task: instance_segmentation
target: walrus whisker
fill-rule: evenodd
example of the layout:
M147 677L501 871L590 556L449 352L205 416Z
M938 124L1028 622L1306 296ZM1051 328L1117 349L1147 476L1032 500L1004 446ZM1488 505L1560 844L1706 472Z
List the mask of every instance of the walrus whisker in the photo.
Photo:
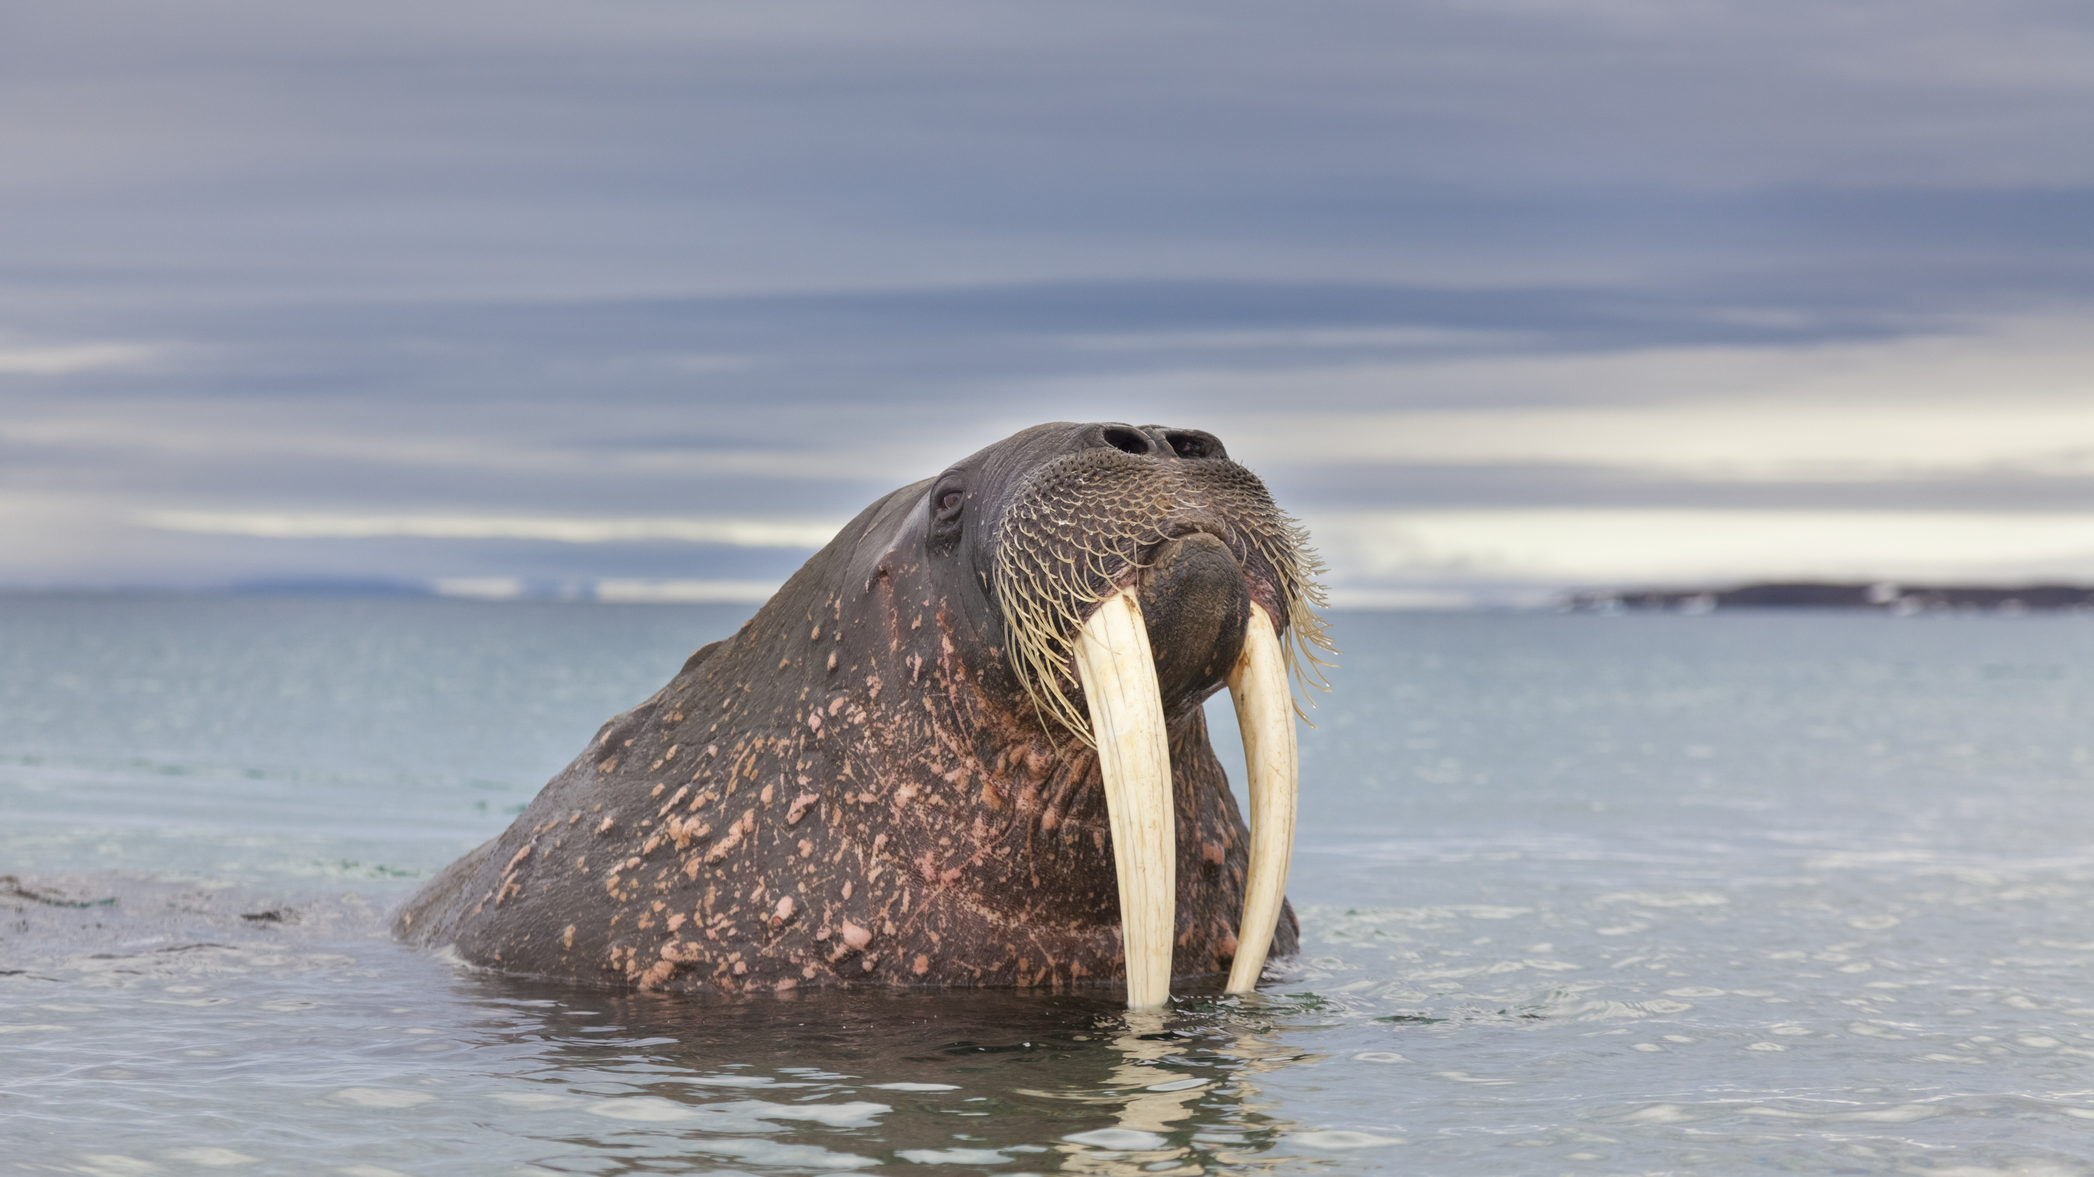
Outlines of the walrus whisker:
M1199 520L1201 527L1217 526L1236 557L1269 571L1277 601L1276 628L1285 638L1280 651L1290 680L1301 688L1292 705L1303 720L1313 691L1330 689L1323 672L1334 649L1318 613L1328 602L1319 581L1324 569L1300 523L1277 508L1260 482L1237 466L1145 462L1114 451L1088 451L1047 463L1030 475L996 523L1000 541L992 584L1005 624L1007 650L1014 673L1044 722L1064 727L1086 743L1093 743L1088 721L1071 699L1070 641L1090 611L1121 588L1121 581L1144 567L1140 555L1173 538L1173 520ZM1105 473L1133 488L1102 503L1097 500L1097 486Z

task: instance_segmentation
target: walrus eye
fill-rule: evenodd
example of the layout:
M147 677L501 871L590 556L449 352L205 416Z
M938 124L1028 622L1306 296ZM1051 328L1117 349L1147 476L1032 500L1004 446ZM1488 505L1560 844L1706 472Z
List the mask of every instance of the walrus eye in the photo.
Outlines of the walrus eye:
M966 486L963 474L949 473L940 478L929 496L930 519L926 536L927 550L935 554L950 554L961 540L964 529L962 518L966 495Z
M958 521L963 511L966 495L966 487L963 478L957 474L950 474L939 480L930 497L932 522L940 532L956 536Z

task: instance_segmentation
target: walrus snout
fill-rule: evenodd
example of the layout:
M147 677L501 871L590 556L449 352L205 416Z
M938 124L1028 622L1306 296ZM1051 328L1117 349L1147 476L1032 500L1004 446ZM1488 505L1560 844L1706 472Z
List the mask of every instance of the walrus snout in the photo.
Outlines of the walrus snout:
M1175 542L1206 534L1182 553L1213 563L1210 573L1167 578L1208 588L1174 609L1166 633L1218 601L1232 601L1240 582L1288 641L1281 651L1291 670L1315 666L1315 651L1328 645L1313 609L1323 600L1314 579L1321 568L1300 525L1279 509L1258 477L1228 457L1218 437L1198 430L1095 422L1071 427L1055 453L1017 475L981 535L990 599L999 611L1011 667L1044 718L1090 742L1089 722L1072 694L1072 639L1103 602L1139 581L1155 585L1160 578L1145 572ZM1224 546L1239 568L1227 572L1209 540ZM1171 641L1171 660L1192 657L1185 642ZM1151 590L1143 604L1173 596Z
M1137 591L1154 659L1165 714L1174 715L1200 702L1222 686L1229 671L1241 655L1251 596L1241 564L1225 542L1209 532L1198 531L1162 544L1145 563L1139 574Z

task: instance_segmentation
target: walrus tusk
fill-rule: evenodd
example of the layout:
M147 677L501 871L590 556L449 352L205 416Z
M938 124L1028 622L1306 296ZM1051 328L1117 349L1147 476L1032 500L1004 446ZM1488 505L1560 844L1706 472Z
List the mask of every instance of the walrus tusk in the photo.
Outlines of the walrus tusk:
M1293 845L1299 792L1299 772L1293 708L1283 653L1272 620L1256 602L1251 603L1242 653L1227 679L1244 744L1250 806L1249 820L1251 841L1244 907L1238 935L1238 946L1225 991L1232 994L1250 993L1256 988L1280 916Z
M1168 744L1156 670L1141 609L1133 594L1122 592L1106 600L1078 630L1074 650L1097 747L1113 842L1126 962L1127 999L1130 1009L1160 1006L1168 999L1175 918L1175 823Z

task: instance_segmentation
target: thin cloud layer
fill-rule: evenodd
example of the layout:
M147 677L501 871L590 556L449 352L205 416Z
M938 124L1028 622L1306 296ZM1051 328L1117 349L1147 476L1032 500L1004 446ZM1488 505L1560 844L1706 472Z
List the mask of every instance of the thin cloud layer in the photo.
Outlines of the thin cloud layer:
M1366 595L1379 579L1409 586L1494 587L1493 599L1539 601L1535 587L1556 584L1717 584L1755 578L1918 581L2025 581L2094 579L2094 512L2010 515L1991 512L1569 508L1328 513L1317 536L1332 560L1356 569L1356 583Z
M137 521L144 526L165 531L278 539L362 539L402 537L455 540L521 540L568 544L611 544L655 541L754 548L816 549L829 541L843 521L678 518L670 517L615 518L473 515L395 515L257 512L158 511L144 513Z

